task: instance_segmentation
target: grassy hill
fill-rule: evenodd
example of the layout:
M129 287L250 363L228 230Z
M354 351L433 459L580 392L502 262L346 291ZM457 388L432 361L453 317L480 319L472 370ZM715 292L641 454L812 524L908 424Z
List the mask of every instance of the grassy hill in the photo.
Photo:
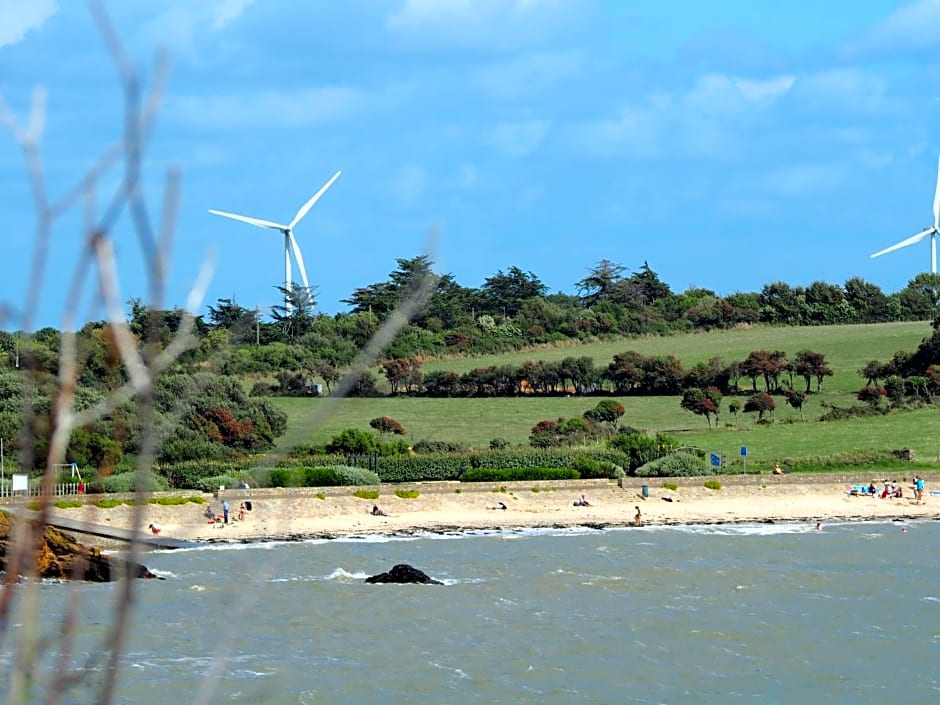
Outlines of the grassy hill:
M798 350L808 349L824 353L836 375L825 380L823 395L812 395L804 411L807 421L801 423L798 413L778 399L777 422L771 426L756 426L754 414L740 415L736 425L724 401L721 428L708 429L705 420L680 409L678 397L618 397L627 409L621 423L649 431L666 431L689 443L740 461L740 446L748 446L748 463L766 464L777 460L874 448L913 448L923 460L940 455L940 441L935 432L940 420L934 407L881 417L826 423L818 421L821 400L841 406L855 404L854 393L865 383L856 373L868 360L886 360L899 350L913 350L931 331L928 322L793 328L756 328L550 348L427 363L424 371L442 369L460 372L491 365L520 364L527 360L559 360L569 356L591 356L597 366L606 365L615 354L632 349L643 354L673 353L687 367L716 355L728 360L740 359L757 349L782 350L792 357ZM289 415L288 431L279 441L278 450L285 450L300 443L323 442L347 427L368 428L368 421L377 416L392 416L404 425L412 442L422 439L461 442L474 447L486 447L493 438L503 438L514 444L526 444L531 427L540 420L578 416L598 402L596 397L559 398L453 399L391 398L367 399L316 399L280 398L273 401Z

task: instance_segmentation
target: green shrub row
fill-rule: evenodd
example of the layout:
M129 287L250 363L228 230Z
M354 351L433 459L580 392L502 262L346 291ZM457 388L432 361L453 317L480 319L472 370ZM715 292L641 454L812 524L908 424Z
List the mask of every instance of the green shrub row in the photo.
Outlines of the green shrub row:
M687 477L713 474L711 468L701 457L692 453L678 452L651 461L637 468L635 473L637 477Z
M467 471L459 478L463 482L495 482L528 481L573 480L580 478L578 471L570 468L523 467L525 468L475 468Z
M533 468L578 469L579 477L602 478L614 478L619 476L618 468L624 468L628 458L622 454L609 449L545 450L512 449L508 450L494 450L463 454L431 453L414 456L386 458L380 459L378 473L383 482L404 482L462 480L465 473L477 469L507 470Z

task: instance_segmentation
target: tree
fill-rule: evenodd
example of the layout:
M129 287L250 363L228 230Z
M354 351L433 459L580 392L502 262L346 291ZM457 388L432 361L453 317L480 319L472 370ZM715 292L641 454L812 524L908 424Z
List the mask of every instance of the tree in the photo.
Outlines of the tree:
M247 309L237 304L234 299L225 299L219 298L216 307L208 306L210 323L213 327L225 329L229 332L229 340L233 343L245 343L254 340L259 316L256 310Z
M344 455L368 455L378 451L378 442L375 435L363 430L354 428L347 428L335 436L326 444L325 449L328 453L332 453Z
M316 303L314 296L316 287L307 288L300 284L293 283L290 289L282 286L275 287L281 294L285 302L271 307L272 317L283 329L286 339L290 342L298 340L312 328Z
M511 317L515 316L523 301L532 298L543 297L548 293L548 289L533 272L524 272L517 267L513 266L504 274L500 269L493 276L486 278L481 289L481 299L486 311L495 315L499 313Z
M826 361L825 354L808 350L802 350L796 354L793 367L795 372L804 378L806 386L805 391L808 395L810 393L811 381L814 377L817 382L817 393L821 392L821 386L823 377L828 376L832 376L833 372Z
M867 385L860 389L856 396L858 400L868 404L874 409L878 407L882 398L886 396L887 392L884 387L880 387Z
M747 413L754 412L758 412L758 422L764 421L764 414L770 412L772 421L776 405L773 397L767 393L758 392L749 397L744 404L743 411Z
M735 419L735 424L739 423L738 422L738 414L742 407L741 403L737 400L732 400L729 404L729 411L734 415Z
M805 401L807 397L805 393L790 389L785 394L788 404L799 411L801 421L805 421L804 410Z
M401 423L390 417L385 416L373 418L369 423L370 427L382 434L406 435L406 432Z
M686 390L680 403L681 408L706 418L709 428L712 426L711 417L715 417L717 427L720 411L720 405L722 400L722 396L718 389L714 387L710 387L706 389L694 388Z
M601 401L593 408L584 412L583 417L588 420L599 424L604 424L609 428L611 432L616 432L620 418L625 414L625 409L623 405L613 400L606 399Z
M591 308L601 302L611 300L615 289L625 280L623 274L627 269L622 265L603 259L591 269L586 277L575 284L586 308Z

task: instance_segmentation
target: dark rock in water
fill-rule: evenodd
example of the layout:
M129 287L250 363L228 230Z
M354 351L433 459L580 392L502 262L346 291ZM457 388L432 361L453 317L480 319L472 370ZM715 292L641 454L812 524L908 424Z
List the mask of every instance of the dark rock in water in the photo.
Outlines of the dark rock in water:
M39 578L75 579L93 582L108 582L126 577L135 578L158 578L143 565L103 555L96 548L84 546L68 535L48 526L42 527L32 521L27 524L33 532L41 530L41 536L28 536L24 539L35 542L36 550L28 559L34 562ZM0 571L6 571L12 525L10 515L0 511ZM20 566L21 573L25 567Z
M406 564L397 564L390 571L369 577L365 579L365 583L413 583L442 585L443 583L433 579L420 570Z

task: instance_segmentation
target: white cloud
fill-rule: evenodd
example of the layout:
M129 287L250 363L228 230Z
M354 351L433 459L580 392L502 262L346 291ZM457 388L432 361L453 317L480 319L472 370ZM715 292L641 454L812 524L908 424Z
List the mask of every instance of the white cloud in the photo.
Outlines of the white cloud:
M368 102L367 94L358 88L342 86L333 86L314 89L271 91L237 94L225 94L190 96L169 99L168 113L180 120L194 124L213 127L249 126L267 128L279 127L298 127L328 123L361 112Z
M832 164L801 164L777 169L768 173L761 181L760 186L769 194L781 197L797 197L817 195L824 192L832 190L840 185L845 177L845 171L843 167Z
M398 169L392 180L390 186L390 193L399 204L405 206L411 206L417 203L426 192L428 183L427 172L421 167L414 164L407 164Z
M583 62L580 56L574 53L555 53L544 52L525 55L507 61L496 63L478 70L474 75L472 80L482 91L495 98L506 100L516 100L543 92L562 80L574 78L580 74Z
M475 165L468 163L464 163L458 168L455 183L456 187L463 190L470 190L477 186L479 178L478 170Z
M817 72L800 78L792 90L792 98L800 108L829 115L836 111L854 114L876 112L885 109L888 102L886 98L887 86L883 78L856 68L841 68Z
M510 156L516 157L528 155L532 152L543 142L549 131L551 125L542 119L517 122L505 122L497 124L492 131L489 140L499 150Z
M386 17L386 27L394 36L420 46L445 47L449 49L472 46L504 46L516 50L561 24L563 19L574 13L582 12L584 0L405 0L401 7Z
M758 80L735 78L733 82L742 95L749 100L758 101L780 96L788 92L796 80L795 76L789 75L784 75L770 79Z
M25 38L26 34L30 31L39 28L58 11L58 3L54 0L0 0L0 47L17 43Z
M884 20L873 27L852 51L882 51L900 49L919 49L940 43L940 0L915 0L900 7Z
M221 0L211 8L211 28L217 31L239 18L244 11L246 9L256 1L254 0Z
M711 73L702 76L685 92L654 91L638 102L625 102L614 116L584 122L571 129L571 141L579 148L599 156L628 156L641 159L658 159L668 154L697 158L702 157L724 159L738 151L743 138L741 132L765 107L767 100L755 100L755 93L770 96L771 88L747 85L743 91L739 85L743 79ZM773 89L781 92L784 81Z

